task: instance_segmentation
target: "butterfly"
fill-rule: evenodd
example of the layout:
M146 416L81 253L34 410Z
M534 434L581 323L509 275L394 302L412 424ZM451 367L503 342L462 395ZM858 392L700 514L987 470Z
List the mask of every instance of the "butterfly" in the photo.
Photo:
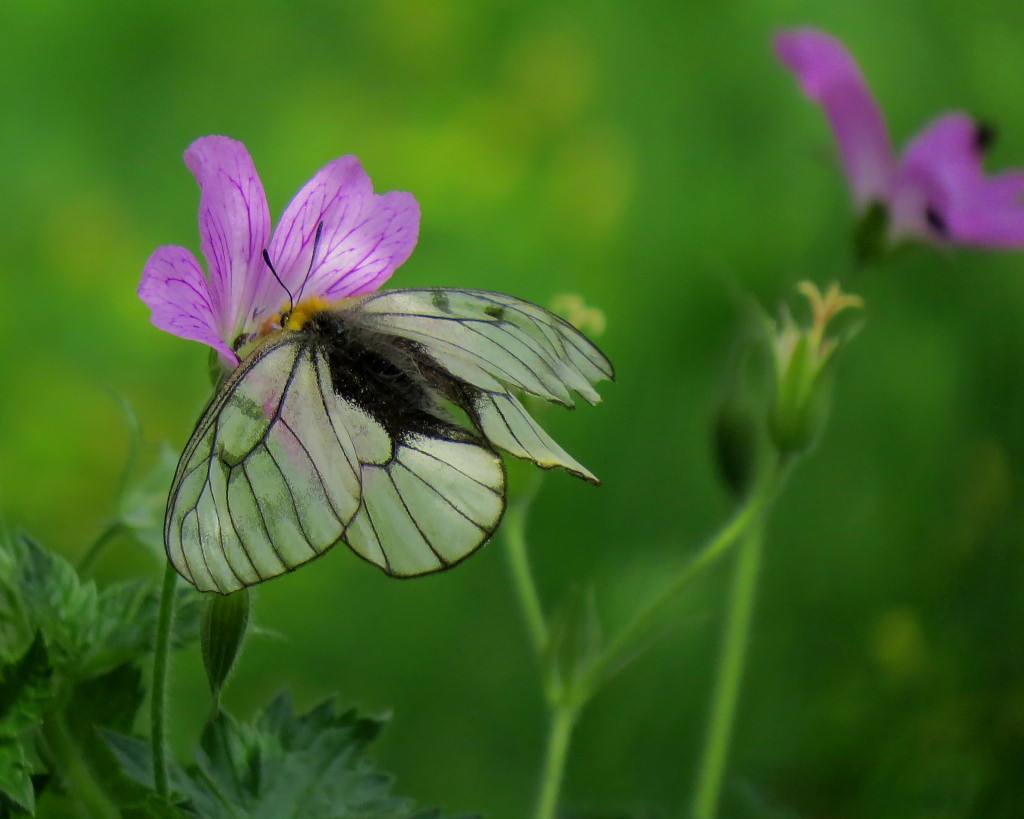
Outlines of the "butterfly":
M614 376L613 366L600 350L570 323L534 304L504 294L466 289L405 289L348 298L332 305L317 297L285 309L256 340L203 413L181 457L172 484L165 520L167 554L178 572L200 590L226 594L288 572L342 543L393 577L411 577L449 569L481 547L496 530L506 507L506 473L499 449L548 469L558 466L595 485L598 478L569 455L535 421L512 392L519 391L572 408L574 391L592 404L601 400L593 385Z

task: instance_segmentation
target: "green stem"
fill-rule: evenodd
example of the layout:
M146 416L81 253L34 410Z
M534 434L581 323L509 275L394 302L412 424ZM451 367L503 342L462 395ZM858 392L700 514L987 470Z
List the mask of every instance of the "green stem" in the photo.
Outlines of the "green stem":
M42 735L53 766L66 787L77 803L80 815L86 819L114 819L121 814L96 781L69 729L63 711L59 710L48 714L42 725Z
M579 711L579 706L569 703L559 703L552 711L544 766L536 813L537 819L553 819L556 813L571 738Z
M537 656L541 656L548 643L548 628L530 564L525 536L526 518L530 497L524 497L512 503L506 511L503 528L505 534L510 571L519 601L529 632L532 644Z
M169 782L165 732L165 716L168 661L177 574L172 564L168 562L165 571L162 588L154 657L151 699L151 741L152 745L155 787L157 794L166 800L169 796Z
M763 512L773 501L788 475L790 464L788 460L779 460L770 471L767 477L758 483L746 501L731 519L707 545L689 562L678 576L658 594L654 596L606 646L582 681L582 690L591 691L599 680L635 643L637 639L688 584L738 541L751 525L757 521Z
M763 542L763 519L759 519L745 534L737 556L723 636L721 655L712 701L712 706L698 774L694 813L695 819L711 819L715 815L731 739L748 642Z
M78 564L78 573L83 576L87 574L100 555L114 538L125 528L123 522L118 520L112 522L104 529Z

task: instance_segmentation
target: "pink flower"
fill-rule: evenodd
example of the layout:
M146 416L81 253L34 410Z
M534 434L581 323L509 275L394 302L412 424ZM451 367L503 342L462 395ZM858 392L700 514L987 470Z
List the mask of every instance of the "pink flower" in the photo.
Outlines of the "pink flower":
M211 346L232 366L237 365L236 340L256 332L261 323L288 301L282 283L293 296L321 297L331 302L377 290L410 255L417 241L420 215L418 203L410 193L374 194L372 184L356 156L345 156L328 163L302 188L284 212L272 238L269 211L263 186L244 144L220 135L198 138L185 153L185 161L200 185L199 230L209 273L205 275L192 252L181 246L162 246L147 260L138 293L152 311L152 323L167 332ZM264 258L265 250L280 279L278 283Z
M786 31L775 37L776 55L794 74L806 94L823 107L838 143L842 162L857 209L865 215L874 204L884 206L888 219L888 237L890 241L906 238L1001 248L1024 247L1024 171L1014 171L991 177L985 175L982 164L992 133L963 113L942 114L911 141L900 158L894 154L883 115L853 57L841 42L820 30L805 28Z

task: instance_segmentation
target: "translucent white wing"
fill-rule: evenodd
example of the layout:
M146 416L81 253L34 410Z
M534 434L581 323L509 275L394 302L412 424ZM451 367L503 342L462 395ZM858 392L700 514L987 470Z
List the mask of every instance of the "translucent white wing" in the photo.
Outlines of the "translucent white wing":
M601 399L592 385L615 376L612 366L600 350L572 325L541 307L508 295L484 291L453 289L416 289L379 292L360 301L351 309L373 317L373 328L417 342L455 376L481 389L504 392L503 384L567 406L574 406L570 388L595 405Z
M598 484L599 480L589 470L574 459L543 430L515 397L510 394L480 390L474 404L476 422L486 437L494 444L520 458L529 460L545 469L560 467L593 484Z
M339 541L360 506L361 478L351 416L359 411L333 392L328 361L316 348L292 333L271 340L242 362L205 412L183 453L171 489L165 521L165 539L168 555L178 572L200 590L227 593L286 572L320 555Z
M442 570L456 564L484 544L496 528L505 508L505 474L500 457L478 437L437 419L431 432L411 432L394 439L364 408L334 392L326 349L295 332L274 338L243 361L203 415L178 464L165 519L165 540L169 557L178 572L202 591L232 592L291 570L342 542L392 576L406 577Z
M355 552L393 576L408 577L443 570L458 563L486 542L498 525L505 508L505 477L503 463L495 451L453 427L449 436L414 434L394 443L393 452L359 450L362 465L363 502L344 539Z
M548 436L507 388L514 388L570 407L575 405L570 390L575 390L592 404L601 400L593 386L601 380L614 378L614 368L600 350L571 324L534 304L500 293L456 289L390 290L366 297L349 308L353 313L370 318L372 328L414 341L447 372L476 388L470 411L477 426L491 443L544 468L561 467L588 481L598 483L597 478Z

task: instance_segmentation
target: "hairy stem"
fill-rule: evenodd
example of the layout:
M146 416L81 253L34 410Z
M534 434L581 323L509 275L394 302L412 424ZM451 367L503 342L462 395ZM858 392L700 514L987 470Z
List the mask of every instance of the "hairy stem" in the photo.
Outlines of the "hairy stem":
M572 734L580 708L573 703L561 703L552 708L544 767L541 780L536 813L537 819L551 819L555 816Z
M712 819L716 811L731 739L748 642L763 542L763 522L759 520L746 531L736 558L732 585L723 633L721 653L705 740L698 774L694 813L695 819Z
M165 571L162 587L154 657L151 699L151 738L153 757L155 790L162 798L167 799L169 795L169 784L165 724L166 695L171 628L172 623L177 574L172 564L168 562Z

